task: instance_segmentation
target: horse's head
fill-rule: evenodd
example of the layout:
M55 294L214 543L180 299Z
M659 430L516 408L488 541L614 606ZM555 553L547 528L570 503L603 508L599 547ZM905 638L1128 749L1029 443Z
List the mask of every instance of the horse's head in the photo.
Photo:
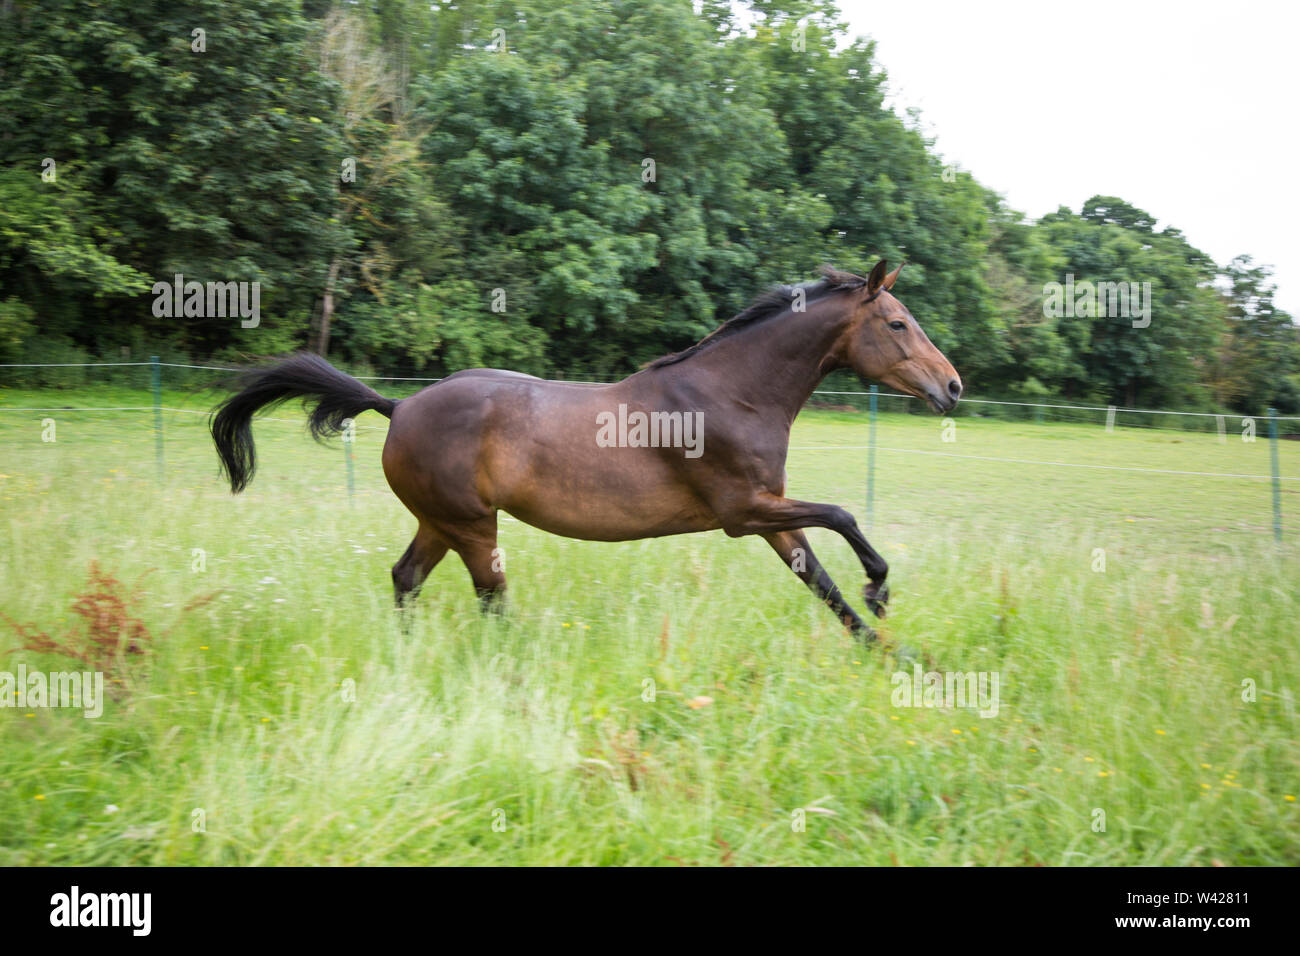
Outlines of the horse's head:
M926 400L939 413L954 409L962 392L961 379L949 361L933 344L908 310L890 292L903 266L887 274L885 260L880 260L873 269L864 286L855 292L852 319L840 342L840 358L863 377Z

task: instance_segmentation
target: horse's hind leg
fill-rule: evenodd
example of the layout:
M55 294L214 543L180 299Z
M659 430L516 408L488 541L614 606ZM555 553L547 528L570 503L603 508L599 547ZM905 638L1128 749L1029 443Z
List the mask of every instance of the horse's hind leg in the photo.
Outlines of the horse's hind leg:
M398 608L402 608L418 590L427 576L448 551L448 545L441 540L428 525L421 523L419 530L405 552L392 569L395 601Z
M443 528L443 532L465 564L470 574L483 611L499 611L503 609L506 589L505 564L505 553L497 546L497 513L493 513L470 522Z
M876 634L843 599L840 591L813 553L802 530L766 533L762 535L794 572L836 615L845 627L865 642L870 643L876 639Z

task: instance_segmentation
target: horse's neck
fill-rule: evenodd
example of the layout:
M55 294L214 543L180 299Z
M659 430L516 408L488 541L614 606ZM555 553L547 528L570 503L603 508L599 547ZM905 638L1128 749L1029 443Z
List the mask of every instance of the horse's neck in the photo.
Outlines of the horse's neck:
M829 372L843 365L832 352L848 321L848 315L838 302L819 302L811 305L805 313L789 312L758 323L720 341L682 363L684 373L711 376L727 383L726 393L757 408L779 411L791 422L816 387Z

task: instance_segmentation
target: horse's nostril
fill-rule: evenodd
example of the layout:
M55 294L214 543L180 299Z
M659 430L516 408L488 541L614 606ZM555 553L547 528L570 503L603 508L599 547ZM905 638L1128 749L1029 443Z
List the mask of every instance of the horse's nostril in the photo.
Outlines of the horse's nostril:
M962 386L959 380L954 378L948 384L948 391L954 400L955 399L959 398L962 392Z

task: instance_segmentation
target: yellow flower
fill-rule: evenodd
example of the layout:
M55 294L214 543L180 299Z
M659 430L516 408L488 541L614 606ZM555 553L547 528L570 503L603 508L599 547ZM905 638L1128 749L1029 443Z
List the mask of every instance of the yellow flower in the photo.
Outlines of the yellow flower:
M1155 731L1157 735L1166 735L1166 732L1162 729L1158 729Z
M45 795L41 794L34 795L36 800L43 801L45 800Z
M1295 802L1296 798L1294 795L1288 794L1283 797L1288 802Z

